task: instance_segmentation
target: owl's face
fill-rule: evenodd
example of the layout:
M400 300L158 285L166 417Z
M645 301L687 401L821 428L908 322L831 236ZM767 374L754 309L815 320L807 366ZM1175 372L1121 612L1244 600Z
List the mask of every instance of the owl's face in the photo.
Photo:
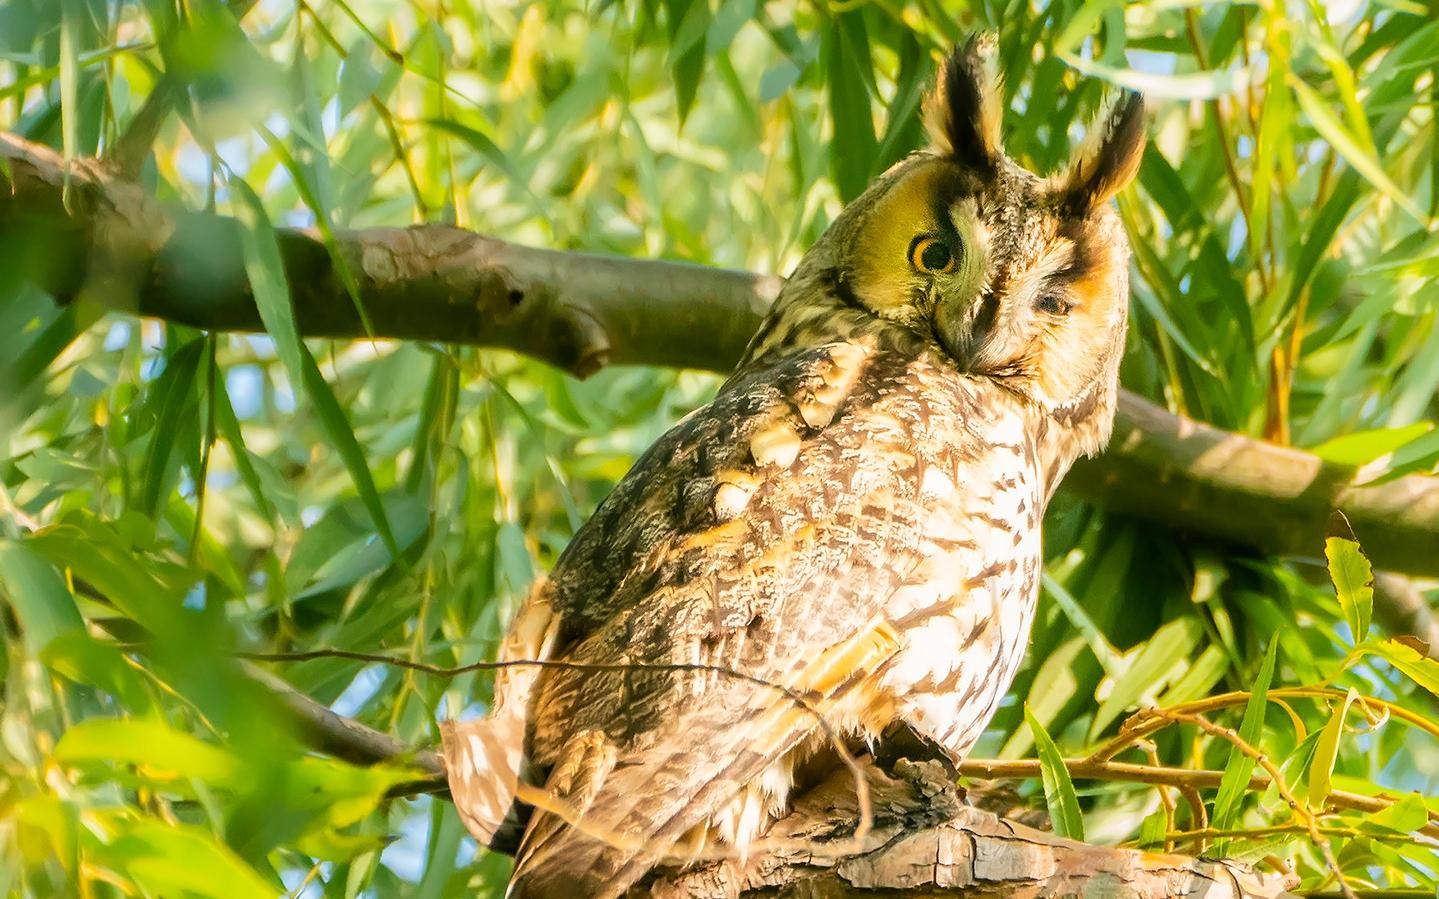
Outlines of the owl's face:
M1009 160L999 147L999 93L978 45L972 42L949 61L925 110L933 147L894 166L843 212L826 237L823 260L843 301L905 326L932 340L961 372L992 379L1065 422L1089 417L1102 404L1112 408L1128 306L1128 243L1109 200L1134 177L1143 147L1142 106L1137 96L1124 97L1063 174L1043 180Z

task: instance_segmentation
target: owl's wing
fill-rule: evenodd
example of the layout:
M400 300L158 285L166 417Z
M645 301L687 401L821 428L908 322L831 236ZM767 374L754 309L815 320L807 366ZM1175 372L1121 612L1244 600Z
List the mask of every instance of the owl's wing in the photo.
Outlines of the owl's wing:
M645 456L567 550L553 574L564 661L625 668L546 671L531 718L530 749L537 767L548 769L549 812L537 812L521 847L512 888L518 895L618 895L694 827L716 820L734 834L759 824L763 808L735 803L751 785L788 774L774 763L822 730L816 717L773 684L802 696L838 728L853 733L870 719L882 723L892 714L878 684L899 643L884 616L888 600L937 545L927 537L921 492L927 453L917 453L914 430L936 427L923 392L893 389L905 360L843 343L801 354L768 371L731 383L712 404L682 422ZM743 674L650 667L674 664L723 667Z

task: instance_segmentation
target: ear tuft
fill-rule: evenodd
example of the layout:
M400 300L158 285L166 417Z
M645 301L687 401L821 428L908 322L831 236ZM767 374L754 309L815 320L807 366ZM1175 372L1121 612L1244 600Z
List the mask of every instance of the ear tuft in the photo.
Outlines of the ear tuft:
M993 34L976 34L957 47L941 68L933 91L925 101L924 120L935 153L951 157L975 169L989 171L996 167L1003 153L1000 132L1003 105L1001 81L997 73L995 58L996 44Z
M1108 201L1133 180L1137 173L1145 145L1144 105L1142 95L1126 91L1115 103L1101 125L1097 121L1061 181L1060 190L1068 207L1078 214L1083 214Z

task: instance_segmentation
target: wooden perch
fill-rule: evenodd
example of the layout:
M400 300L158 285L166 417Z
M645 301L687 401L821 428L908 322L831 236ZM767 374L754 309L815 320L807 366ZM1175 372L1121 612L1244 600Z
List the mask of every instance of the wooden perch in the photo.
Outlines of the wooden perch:
M780 278L671 262L619 258L527 248L441 224L401 229L377 228L338 234L339 252L355 275L374 336L506 348L537 357L582 376L608 364L651 364L725 371L734 363L782 284ZM1439 576L1439 478L1412 475L1378 486L1357 486L1352 468L1178 417L1129 392L1122 393L1114 440L1104 456L1078 464L1064 486L1102 507L1268 553L1319 555L1331 511L1342 509L1377 567L1412 575ZM111 308L218 331L259 331L263 328L243 271L236 221L225 217L175 210L97 160L72 160L65 195L65 163L53 150L9 135L0 135L0 249L62 303L83 299ZM330 253L317 235L283 228L279 235L299 329L310 337L361 338L367 333ZM1393 623L1414 619L1380 610L1375 615ZM1432 628L1432 617L1414 629Z
M851 772L840 769L796 801L792 812L773 827L765 840L784 844L746 861L725 861L678 871L662 871L641 893L661 899L708 899L718 896L882 897L887 896L1041 897L1062 896L1103 896L1115 899L1166 899L1177 896L1202 896L1208 899L1256 899L1288 896L1289 881L1282 875L1256 873L1241 864L1094 846L1054 836L963 803L946 768L937 762L900 759L889 774L870 763L864 766L874 810L873 827L857 851L850 845L858 818Z

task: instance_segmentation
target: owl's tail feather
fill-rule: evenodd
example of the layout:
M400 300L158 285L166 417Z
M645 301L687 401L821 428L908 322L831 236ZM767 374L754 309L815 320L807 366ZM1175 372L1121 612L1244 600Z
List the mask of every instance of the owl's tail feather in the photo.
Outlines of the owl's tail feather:
M497 670L490 716L466 722L447 721L441 723L442 753L451 795L466 827L481 844L499 851L513 851L525 822L517 798L527 774L525 759L526 722L535 686L541 672L539 665L521 665ZM551 605L548 581L539 582L519 609L498 657L501 662L543 661L550 657L560 622Z
M822 727L819 719L862 717L881 673L899 647L898 635L881 619L794 670L775 674L773 682L786 683L803 702L758 683L732 679L711 689L657 742L640 751L616 757L614 744L595 731L574 735L537 805L537 811L521 844L509 894L517 899L557 899L561 897L618 897L658 865L681 863L686 850L677 843L740 797L746 787Z

